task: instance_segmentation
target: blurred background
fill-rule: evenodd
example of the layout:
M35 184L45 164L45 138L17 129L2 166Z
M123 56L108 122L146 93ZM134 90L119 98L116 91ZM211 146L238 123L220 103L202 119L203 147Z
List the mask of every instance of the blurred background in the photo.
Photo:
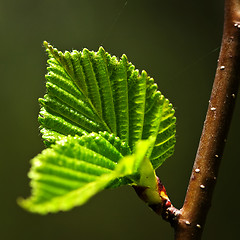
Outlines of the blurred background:
M28 213L17 206L16 199L20 196L27 197L30 193L29 182L27 175L30 167L29 160L44 149L38 129L37 117L39 109L38 100L45 92L46 55L42 43L45 39L60 50L80 50L85 47L96 51L101 44L110 53L120 57L124 52L130 61L140 70L144 69L154 78L163 94L170 99L176 109L177 125L177 142L174 156L167 160L157 172L163 182L174 205L179 208L182 206L204 120L215 72L221 39L223 19L223 0L184 1L142 0L43 0L39 1L21 0L0 0L0 46L1 92L0 96L1 110L0 124L1 128L0 189L0 240L39 240L45 239L60 240L87 239L120 240L173 239L173 229L145 205L130 187L104 191L89 201L86 205L76 208L69 212L41 216ZM240 211L237 205L239 198L239 176L240 162L239 133L240 103L236 108L219 174L218 180L203 236L203 239L238 239L240 222L239 217Z

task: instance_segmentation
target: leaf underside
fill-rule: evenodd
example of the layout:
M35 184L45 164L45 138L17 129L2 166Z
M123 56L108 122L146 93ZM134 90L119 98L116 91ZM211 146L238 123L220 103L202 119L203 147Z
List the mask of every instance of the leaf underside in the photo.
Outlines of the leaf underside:
M31 211L40 213L55 212L59 210L68 210L74 206L83 204L92 196L104 188L111 188L126 184L134 184L133 176L141 164L143 157L138 158L137 143L142 140L152 139L141 143L144 154L150 160L154 169L158 168L173 152L175 143L175 124L174 109L167 99L159 92L153 79L149 77L145 71L139 72L127 59L126 55L122 56L120 60L109 54L101 47L95 52L84 49L80 52L76 50L62 53L45 42L49 57L46 79L47 94L40 100L41 108L39 116L40 127L43 139L48 148L32 160L32 167L29 175L31 179L32 195L29 199L19 201L21 205ZM127 160L138 166L134 170L128 171ZM148 146L147 150L143 147L143 143ZM117 167L120 161L122 161L121 167Z

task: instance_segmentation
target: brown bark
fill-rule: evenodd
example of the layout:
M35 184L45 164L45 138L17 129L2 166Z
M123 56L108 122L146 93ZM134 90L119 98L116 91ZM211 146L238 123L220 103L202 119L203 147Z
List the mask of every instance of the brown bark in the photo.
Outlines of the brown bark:
M208 211L211 205L212 194L215 186L219 167L221 160L234 107L239 86L240 72L240 0L225 0L225 11L224 30L220 54L214 82L204 125L190 180L184 204L178 216L177 223L175 229L175 240L194 240L201 239L203 229Z

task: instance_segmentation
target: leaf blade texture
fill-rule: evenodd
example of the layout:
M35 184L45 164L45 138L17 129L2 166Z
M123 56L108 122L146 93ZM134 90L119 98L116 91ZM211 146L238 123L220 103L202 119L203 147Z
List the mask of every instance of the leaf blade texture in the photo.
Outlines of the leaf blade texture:
M155 171L167 158L173 154L175 142L175 123L174 110L171 103L162 95L153 79L144 70L140 73L124 54L120 59L107 53L101 46L96 53L85 48L81 51L63 52L59 51L44 41L49 57L46 78L47 93L39 100L41 107L39 116L40 130L45 144L48 148L32 160L32 167L29 175L31 179L32 195L28 200L19 200L20 205L29 210L43 214L49 212L64 211L83 204L100 191L106 188L113 188L123 185L141 185L156 190Z
M112 181L116 180L120 181L120 185L125 183L120 178L126 178L131 183L130 177L137 173L141 165L149 145L151 142L146 140L142 142L142 146L137 149L136 153L125 157L122 156L121 152L129 151L127 145L122 142L117 138L115 140L121 143L119 150L117 145L113 145L107 140L108 136L103 133L99 134L95 133L78 138L70 136L64 138L59 141L51 148L46 149L32 160L32 167L29 176L31 178L32 194L31 198L24 200L19 198L19 204L23 207L32 212L43 214L50 212L65 211L83 204L100 191L106 188ZM105 143L107 146L107 152L103 147Z
M162 95L153 79L149 77L145 71L140 74L133 64L128 61L126 55L123 55L120 60L106 52L101 46L96 53L84 48L82 52L75 51L62 53L46 42L43 42L49 54L48 66L48 72L46 76L46 81L47 93L44 98L39 100L42 107L39 118L44 140L48 146L55 142L62 135L76 135L81 136L93 132L106 131L115 135L128 144L132 150L137 142L142 139L147 139L151 136L156 136L156 142L154 147L150 150L148 154L155 168L159 167L163 163L165 159L172 155L175 143L175 123L174 110L171 103Z

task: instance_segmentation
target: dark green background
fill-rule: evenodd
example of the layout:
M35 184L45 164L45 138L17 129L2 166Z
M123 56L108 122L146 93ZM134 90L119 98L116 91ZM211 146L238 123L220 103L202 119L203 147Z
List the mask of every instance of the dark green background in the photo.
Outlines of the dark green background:
M223 18L223 0L182 1L174 0L145 0L130 0L122 10L125 0L57 0L40 1L20 0L0 0L0 36L1 115L0 200L0 240L38 240L49 239L64 240L87 239L120 240L173 239L173 232L170 226L145 206L130 187L125 187L100 193L84 206L76 208L69 212L44 216L34 215L24 211L15 203L18 196L28 197L29 191L27 173L30 166L29 161L44 148L38 129L37 118L39 107L37 99L45 93L46 55L42 46L43 40L47 40L61 50L81 49L85 47L95 50L102 44L107 51L118 56L124 53L140 70L145 69L158 83L163 94L170 99L176 109L177 123L177 141L175 155L166 161L157 173L164 183L174 205L178 208L182 205L191 169L198 144L213 81L221 38ZM239 173L240 165L239 160L240 106L238 103L230 132L211 208L202 239L237 239L239 235Z

